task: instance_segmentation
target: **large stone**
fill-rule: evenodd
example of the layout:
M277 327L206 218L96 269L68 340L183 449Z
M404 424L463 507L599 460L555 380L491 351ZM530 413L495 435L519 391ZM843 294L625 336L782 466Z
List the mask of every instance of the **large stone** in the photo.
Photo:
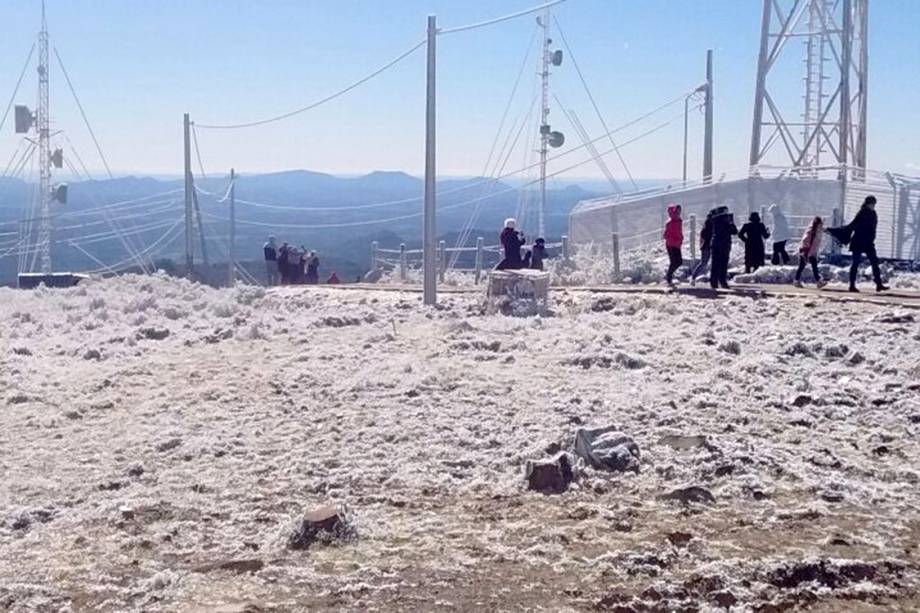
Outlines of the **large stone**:
M216 571L228 571L238 573L252 573L260 571L264 566L263 560L254 559L237 559L208 563L197 566L194 570L199 573L206 573Z
M545 460L527 462L525 475L528 485L528 489L546 494L554 494L563 493L574 480L574 474L570 457L567 453L562 452L552 458Z
M707 489L697 486L690 486L686 487L678 488L660 496L661 500L681 502L682 504L695 503L714 504L716 500L712 493Z
M615 427L590 428L577 429L575 437L575 453L595 469L614 471L631 471L638 472L640 464L640 454L638 446L631 438L617 431Z
M346 522L341 512L333 506L324 506L305 513L297 522L287 541L288 548L296 550L305 550L320 540L343 537L346 533Z

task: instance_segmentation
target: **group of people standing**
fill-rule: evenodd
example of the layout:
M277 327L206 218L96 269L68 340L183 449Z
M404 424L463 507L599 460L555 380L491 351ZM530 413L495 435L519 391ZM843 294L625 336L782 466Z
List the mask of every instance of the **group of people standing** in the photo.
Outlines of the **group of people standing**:
M516 229L516 220L508 217L505 221L499 238L503 249L503 258L494 269L499 270L534 269L543 271L543 264L546 254L545 240L541 237L536 239L529 249L525 249L522 256L522 249L526 244L524 233Z
M769 207L774 226L772 234L756 212L750 214L749 219L740 230L736 227L733 214L724 206L714 207L707 215L700 233L700 260L691 272L691 284L704 273L711 260L710 284L712 288L728 288L728 273L733 236L737 236L745 246L744 266L747 274L765 265L766 259L765 241L772 237L773 246L771 261L773 265L788 264L791 259L786 250L786 244L790 238L789 224L777 204ZM852 255L849 292L859 292L856 283L862 255L866 255L870 262L877 292L889 289L882 283L875 245L877 222L876 197L868 196L852 222L845 226L825 229L821 216L814 217L802 236L798 250L799 259L795 277L795 285L801 288L801 278L806 264L810 264L817 285L820 289L827 283L820 275L817 264L824 230L845 245L849 245ZM682 254L683 232L680 205L672 204L667 207L668 219L662 236L669 258L669 263L666 273L666 282L673 287L673 275L683 264Z
M263 251L268 285L319 284L319 258L314 250L309 251L303 246L298 247L285 241L278 247L275 236L269 236L267 241L263 246ZM339 283L338 277L334 271L326 283Z

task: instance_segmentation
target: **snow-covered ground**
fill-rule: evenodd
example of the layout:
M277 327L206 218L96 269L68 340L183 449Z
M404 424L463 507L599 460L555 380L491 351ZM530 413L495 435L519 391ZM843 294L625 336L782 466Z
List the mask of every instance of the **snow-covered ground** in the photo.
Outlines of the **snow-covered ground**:
M552 316L526 319L487 315L475 294L444 295L439 309L421 308L418 294L320 288L218 290L160 277L122 277L68 290L0 291L0 611L500 611L700 611L717 610L913 611L920 607L920 313L892 306L792 298L604 295L554 289ZM611 425L634 439L641 451L640 473L609 474L582 467L580 478L561 496L526 491L524 464L570 447L577 427ZM298 551L284 545L298 515L323 504L340 505L351 528L350 537ZM716 502L682 504L659 497L685 485L707 489Z

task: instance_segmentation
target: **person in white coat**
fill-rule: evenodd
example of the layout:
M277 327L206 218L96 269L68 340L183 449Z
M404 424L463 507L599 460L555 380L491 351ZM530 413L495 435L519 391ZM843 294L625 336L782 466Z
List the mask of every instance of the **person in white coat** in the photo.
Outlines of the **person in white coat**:
M773 247L771 261L772 265L787 264L790 262L790 257L786 251L786 244L791 237L788 222L779 205L774 203L769 208L773 223L773 229L772 233L773 243Z
M823 221L821 217L816 216L804 234L799 249L799 262L795 278L795 287L802 287L801 279L806 263L810 263L811 267L818 289L825 286L827 282L821 279L817 262L817 257L820 251L823 228Z

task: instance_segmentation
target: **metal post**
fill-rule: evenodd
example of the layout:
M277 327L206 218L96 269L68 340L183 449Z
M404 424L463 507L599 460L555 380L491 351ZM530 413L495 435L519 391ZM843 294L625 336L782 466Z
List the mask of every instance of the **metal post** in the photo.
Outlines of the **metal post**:
M193 214L192 197L191 151L190 144L190 125L189 114L185 113L183 117L184 141L184 176L185 180L184 185L185 209L185 254L186 274L190 279L193 274L194 265L193 244L193 225L192 218Z
M712 182L713 166L713 50L707 50L706 70L705 113L705 126L703 160L703 179L706 184Z
M426 148L423 233L423 276L424 294L423 301L425 305L434 305L437 301L437 284L435 243L436 239L436 82L436 40L437 34L436 17L429 14L427 27L426 120Z
M612 235L613 266L614 270L614 280L619 282L620 274L620 248L619 233L615 232Z
M229 211L230 222L229 225L229 260L228 282L230 287L235 286L236 278L236 230L235 207L235 170L231 167L230 176Z
M439 270L439 282L443 283L445 275L447 262L447 254L446 241L442 240L438 244L438 256L439 262L438 266Z
M378 241L372 241L371 246L371 251L370 272L376 273L379 269L379 258L378 253L379 245Z
M561 237L562 247L562 255L564 263L570 261L570 246L569 239L568 235L564 235Z
M692 94L685 97L684 106L683 146L682 169L682 185L686 188L687 180L687 168L688 146L688 123L689 101Z
M691 263L692 267L696 265L697 257L697 219L695 214L690 214L690 243Z
M404 282L407 280L407 259L406 246L405 242L400 244L399 267L399 272L400 280Z
M840 161L844 178L848 171L847 166L849 162L850 136L852 127L851 122L850 76L851 72L853 31L852 12L851 0L843 0L843 28L842 35L843 41L842 48L840 92L839 151Z
M761 133L763 118L764 100L766 93L766 78L769 70L768 59L769 46L771 42L770 35L771 13L773 9L771 0L763 0L761 24L761 34L756 83L753 122L749 163L752 168L759 164L761 155Z
M484 247L484 237L477 237L476 244L475 269L475 283L479 284L481 277L483 263Z

